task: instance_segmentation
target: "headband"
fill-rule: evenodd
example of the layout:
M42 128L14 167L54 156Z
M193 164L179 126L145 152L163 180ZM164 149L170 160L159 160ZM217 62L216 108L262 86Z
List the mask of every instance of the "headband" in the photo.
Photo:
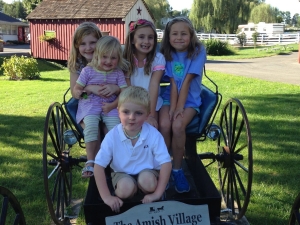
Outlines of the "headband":
M152 22L149 21L144 19L140 19L136 21L131 21L129 24L129 28L130 32L132 32L138 28L140 26L148 26L146 25L150 26L155 32L155 28Z

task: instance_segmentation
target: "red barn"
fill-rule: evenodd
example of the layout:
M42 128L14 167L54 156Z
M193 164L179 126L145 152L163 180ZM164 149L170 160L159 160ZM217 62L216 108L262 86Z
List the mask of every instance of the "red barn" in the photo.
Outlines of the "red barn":
M84 21L91 21L97 24L101 31L105 34L117 37L123 45L124 44L129 22L139 19L146 19L154 22L154 18L146 4L143 0L43 0L27 17L30 24L31 48L31 53L34 58L39 58L55 60L67 60L68 58L71 41L75 29Z

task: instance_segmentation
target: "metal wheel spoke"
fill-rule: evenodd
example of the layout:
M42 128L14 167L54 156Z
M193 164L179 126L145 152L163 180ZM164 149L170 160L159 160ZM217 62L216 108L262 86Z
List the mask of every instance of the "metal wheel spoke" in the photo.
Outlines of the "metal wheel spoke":
M236 139L234 140L232 148L234 150L235 149L239 139L244 126L244 121L241 121L241 124L240 124Z
M248 168L247 168L244 166L238 161L234 160L234 163L247 173L248 173Z
M244 149L248 147L248 144L247 143L243 145L242 146L235 150L235 154L238 154L239 153Z

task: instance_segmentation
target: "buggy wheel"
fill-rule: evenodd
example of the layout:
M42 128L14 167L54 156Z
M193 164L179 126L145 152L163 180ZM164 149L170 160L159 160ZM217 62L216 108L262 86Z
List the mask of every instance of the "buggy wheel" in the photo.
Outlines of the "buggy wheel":
M299 193L294 202L290 213L289 224L290 225L297 225L295 224L299 225L300 223L300 193Z
M0 216L0 224L5 224L22 225L26 225L25 218L21 207L17 199L8 189L1 186L0 187L0 194L2 197L2 204L0 205L0 209L1 213Z
M229 99L223 109L221 114L220 123L221 133L218 139L218 153L217 157L218 163L218 171L221 194L226 206L225 211L229 212L229 215L235 219L239 219L242 218L246 211L249 203L252 183L253 169L252 146L252 141L248 119L244 107L238 99Z
M66 207L70 205L71 201L72 187L72 171L71 171L69 151L63 137L64 132L67 130L68 126L66 115L60 103L53 103L49 108L47 114L44 127L43 150L43 165L44 185L49 212L54 223L59 225L63 224Z

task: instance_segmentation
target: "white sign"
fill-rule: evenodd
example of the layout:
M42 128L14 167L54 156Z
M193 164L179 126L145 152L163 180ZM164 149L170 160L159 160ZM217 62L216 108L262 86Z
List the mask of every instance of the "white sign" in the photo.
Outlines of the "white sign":
M207 205L190 205L183 203L175 201L164 201L158 202L138 205L121 214L114 216L106 217L106 225L210 225L209 214Z

